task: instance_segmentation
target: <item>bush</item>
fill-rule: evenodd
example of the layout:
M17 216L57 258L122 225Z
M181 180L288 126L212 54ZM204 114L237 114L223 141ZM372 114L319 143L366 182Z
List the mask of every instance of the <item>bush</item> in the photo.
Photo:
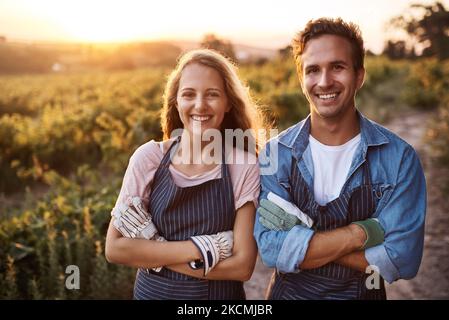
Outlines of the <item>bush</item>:
M42 176L45 171L54 170L61 174L68 174L84 164L99 168L106 167L113 170L120 170L125 166L130 154L140 145L152 138L162 137L159 121L159 111L161 104L163 69L154 69L110 74L98 73L75 75L51 75L31 77L21 76L0 78L0 161L1 176L7 178L0 181L0 192L9 193L17 191L35 181L42 181Z
M431 154L438 164L449 168L449 102L449 96L447 96L444 101L439 108L437 112L430 125L426 135L426 141L431 149Z
M46 175L53 185L53 190L41 201L35 207L12 219L4 220L0 223L0 274L5 276L0 277L0 299L31 299L35 298L48 299L131 299L135 269L108 264L103 254L104 240L110 217L109 213L115 201L119 180L112 183L100 180L99 175L86 167L70 180L50 171ZM80 290L68 290L65 286L65 268L71 264L80 267Z
M434 59L429 59L417 62L412 65L408 77L407 77L403 95L404 101L413 108L424 109L436 109L449 90L449 62L440 62Z

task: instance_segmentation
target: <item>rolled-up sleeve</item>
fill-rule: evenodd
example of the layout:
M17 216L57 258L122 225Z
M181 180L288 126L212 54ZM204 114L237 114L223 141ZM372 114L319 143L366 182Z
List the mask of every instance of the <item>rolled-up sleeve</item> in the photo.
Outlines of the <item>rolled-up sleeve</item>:
M383 195L388 197L382 207L379 207L377 214L379 221L385 231L385 240L383 244L366 250L365 256L370 265L378 267L380 275L389 283L399 279L410 279L417 275L422 258L424 241L424 228L426 209L426 185L423 170L416 152L409 146L403 154L397 180L397 183L389 194Z
M289 273L295 272L299 272L299 266L303 261L305 257L308 247L310 241L314 233L314 231L308 228L298 225L290 230L285 238L284 242L282 246L277 260L276 267L280 272Z
M289 273L299 271L298 267L304 259L310 239L315 231L298 225L288 231L276 231L265 228L259 221L260 214L257 210L254 232L255 237L263 263L269 267L276 267L280 272ZM261 191L259 200L266 199L269 192L273 192L288 201L291 201L291 197L288 191L278 183L278 175L288 176L289 172L280 172L286 168L290 165L273 164L273 161L278 161L288 158L291 154L286 157L282 157L282 150L276 150L280 154L269 157L270 147L268 143L266 147L260 154L259 161L261 168ZM268 170L264 170L268 166L275 167L276 171Z

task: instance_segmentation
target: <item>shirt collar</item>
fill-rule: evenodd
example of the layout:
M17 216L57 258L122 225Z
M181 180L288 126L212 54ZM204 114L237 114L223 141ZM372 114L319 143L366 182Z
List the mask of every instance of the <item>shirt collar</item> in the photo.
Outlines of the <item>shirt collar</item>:
M279 142L285 146L292 149L292 152L295 158L299 159L307 148L309 142L310 126L310 113L306 118L279 135ZM367 148L373 146L377 146L389 143L388 138L379 130L378 125L365 117L357 110L357 114L360 120L361 138L361 144Z

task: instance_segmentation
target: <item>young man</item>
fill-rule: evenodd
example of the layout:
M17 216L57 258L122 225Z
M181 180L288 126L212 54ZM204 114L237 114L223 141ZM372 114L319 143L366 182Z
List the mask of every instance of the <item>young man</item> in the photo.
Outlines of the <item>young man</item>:
M386 299L384 279L390 283L399 279L410 279L416 275L422 258L426 204L425 180L419 159L412 147L391 132L361 115L355 107L355 95L363 84L365 72L363 39L357 26L338 19L325 19L311 20L293 41L293 50L302 89L310 105L310 115L304 120L286 130L269 142L261 153L261 194L254 233L262 259L266 265L277 268L269 290L269 299ZM302 211L297 214L301 220L288 213L292 203Z

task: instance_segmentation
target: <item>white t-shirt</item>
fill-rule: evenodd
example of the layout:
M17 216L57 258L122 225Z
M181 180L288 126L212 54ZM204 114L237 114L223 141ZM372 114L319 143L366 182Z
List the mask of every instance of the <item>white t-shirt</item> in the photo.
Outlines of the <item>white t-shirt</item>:
M329 146L321 143L310 135L309 136L309 145L311 149L312 158L313 162L314 176L313 180L315 201L320 205L324 205L333 200L339 197L342 188L347 178L354 154L360 142L361 138L360 134L359 134L341 146Z

